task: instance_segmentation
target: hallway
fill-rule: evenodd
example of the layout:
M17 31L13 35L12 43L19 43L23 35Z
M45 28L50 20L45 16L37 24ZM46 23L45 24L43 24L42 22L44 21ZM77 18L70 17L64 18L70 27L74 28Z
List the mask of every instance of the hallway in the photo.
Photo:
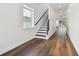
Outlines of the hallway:
M46 40L34 38L36 39L34 39L33 40L37 39L35 40L37 40L37 42L33 42L33 44L31 44L31 45L27 47L22 51L17 54L19 56L77 56L78 55L70 40L68 36L66 36L66 39L61 39L61 37L59 37L58 33L55 33L48 41ZM64 40L65 40L65 41L64 42Z

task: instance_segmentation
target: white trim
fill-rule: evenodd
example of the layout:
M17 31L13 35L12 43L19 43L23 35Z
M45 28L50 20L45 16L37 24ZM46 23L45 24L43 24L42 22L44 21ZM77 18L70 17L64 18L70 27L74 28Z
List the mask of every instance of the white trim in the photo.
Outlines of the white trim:
M34 11L34 9L24 4L23 3L23 7L27 8L33 11Z

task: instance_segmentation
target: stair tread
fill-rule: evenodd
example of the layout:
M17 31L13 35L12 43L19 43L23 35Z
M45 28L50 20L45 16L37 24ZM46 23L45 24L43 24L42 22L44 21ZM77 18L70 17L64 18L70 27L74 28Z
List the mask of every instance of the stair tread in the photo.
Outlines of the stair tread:
M48 27L46 26L40 26L43 27Z
M47 28L41 28L38 30L47 30Z
M35 34L37 35L34 36L37 36L46 37L46 35Z
M42 28L48 28L46 27L39 27Z
M40 32L48 32L46 31L37 31Z
M46 25L40 25L43 26L48 26Z
M39 29L47 30L47 28L41 28Z
M35 38L47 39L49 38L45 37L35 36Z
M46 34L48 32L36 32L38 33L42 33Z
M47 31L47 28L46 30L42 29L39 29L39 31Z

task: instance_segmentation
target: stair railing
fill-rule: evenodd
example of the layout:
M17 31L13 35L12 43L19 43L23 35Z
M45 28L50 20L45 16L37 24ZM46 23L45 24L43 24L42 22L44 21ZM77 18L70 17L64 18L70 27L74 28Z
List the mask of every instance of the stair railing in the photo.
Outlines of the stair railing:
M48 9L47 9L37 22L34 24L37 25L38 24L48 11Z
M48 18L47 27L47 36L49 32L49 20Z

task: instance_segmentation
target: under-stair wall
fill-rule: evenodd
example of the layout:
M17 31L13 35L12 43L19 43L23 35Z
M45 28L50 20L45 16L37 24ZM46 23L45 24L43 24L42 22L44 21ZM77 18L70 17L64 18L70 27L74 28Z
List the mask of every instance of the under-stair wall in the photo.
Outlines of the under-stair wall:
M49 27L48 38L50 38L56 31L56 24L55 13L52 7L51 6L50 4L49 6L48 14L49 16L48 15L49 23Z

